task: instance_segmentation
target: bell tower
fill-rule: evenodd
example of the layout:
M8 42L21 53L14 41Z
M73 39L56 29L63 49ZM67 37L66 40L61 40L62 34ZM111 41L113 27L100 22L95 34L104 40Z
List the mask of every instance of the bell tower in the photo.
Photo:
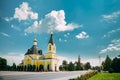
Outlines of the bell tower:
M53 37L53 32L51 32L50 35L50 39L48 45L48 52L52 53L56 53L56 48Z

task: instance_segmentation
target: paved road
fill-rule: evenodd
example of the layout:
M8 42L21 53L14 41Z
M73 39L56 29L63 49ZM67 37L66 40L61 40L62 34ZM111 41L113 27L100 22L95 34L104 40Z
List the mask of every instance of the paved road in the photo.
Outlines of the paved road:
M74 78L81 75L86 73L88 71L75 71L61 72L14 72L4 71L0 71L0 80L67 80L71 78Z

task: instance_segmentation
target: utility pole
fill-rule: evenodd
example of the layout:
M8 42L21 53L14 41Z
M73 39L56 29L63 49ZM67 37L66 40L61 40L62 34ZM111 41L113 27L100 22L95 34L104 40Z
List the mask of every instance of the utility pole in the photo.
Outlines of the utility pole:
M100 69L100 73L101 71L101 55L99 53L99 59Z

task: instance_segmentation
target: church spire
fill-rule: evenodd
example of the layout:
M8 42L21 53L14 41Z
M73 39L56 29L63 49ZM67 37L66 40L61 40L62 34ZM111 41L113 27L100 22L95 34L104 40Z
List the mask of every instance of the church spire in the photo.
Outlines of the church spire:
M53 32L50 32L51 35L50 38L48 45L50 42L53 46L54 42L53 37Z

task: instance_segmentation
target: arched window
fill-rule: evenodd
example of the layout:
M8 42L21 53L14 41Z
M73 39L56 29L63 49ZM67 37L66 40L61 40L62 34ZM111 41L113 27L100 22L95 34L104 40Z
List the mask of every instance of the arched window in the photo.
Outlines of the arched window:
M51 52L51 45L49 45L49 49Z

